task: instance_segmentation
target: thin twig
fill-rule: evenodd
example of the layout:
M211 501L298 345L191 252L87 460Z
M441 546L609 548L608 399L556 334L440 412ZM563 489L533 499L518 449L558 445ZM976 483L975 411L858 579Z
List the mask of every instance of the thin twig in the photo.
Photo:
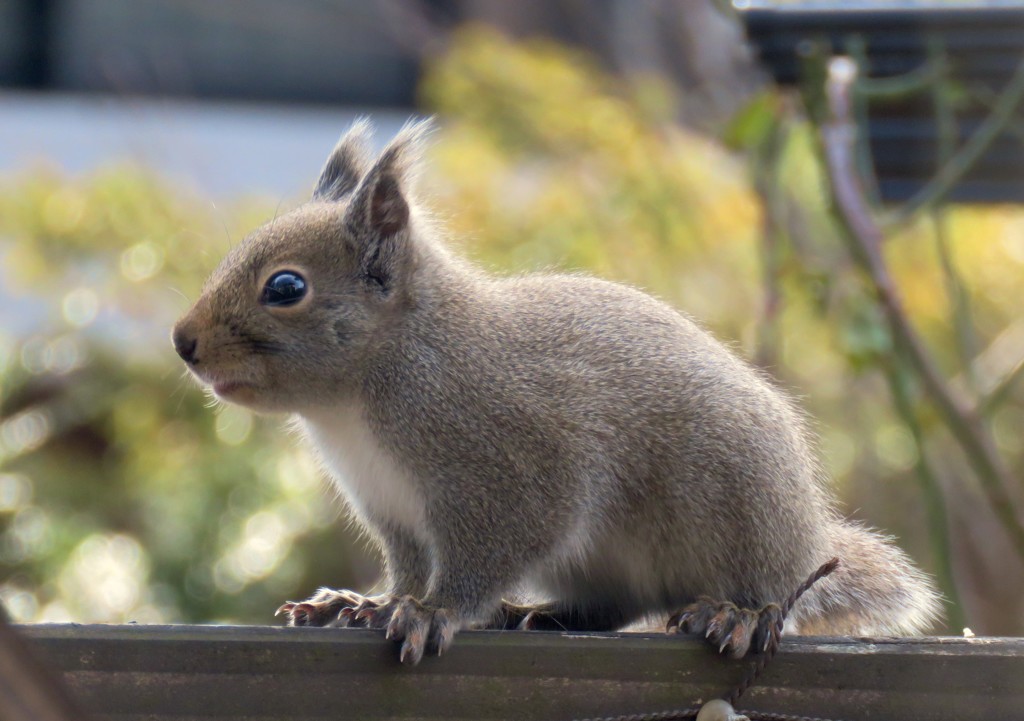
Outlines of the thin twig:
M970 364L972 371L978 382L978 390L975 400L975 413L981 417L988 419L1002 402L1020 378L1024 377L1024 319L1020 319L1007 326L983 349L971 359ZM958 388L968 388L965 374L961 373L951 379L949 384Z
M983 425L973 403L949 385L911 324L882 253L883 235L869 208L854 170L853 153L856 129L850 118L850 89L856 77L856 66L849 58L841 57L832 59L828 67L827 95L830 117L820 131L832 191L839 218L847 231L845 235L855 257L871 278L893 334L905 347L909 361L961 447L978 476L994 512L1009 535L1018 553L1024 558L1024 527L1018 517L1007 489L1014 486L1016 481L997 450L994 441Z
M1002 377L983 398L979 399L977 413L983 417L989 416L1002 401L1018 380L1024 377L1024 357L1016 362L1015 366Z
M761 368L770 368L776 366L778 351L778 324L783 302L782 283L782 260L784 252L784 219L783 201L778 190L782 187L779 177L780 153L785 144L785 130L782 124L776 123L760 151L752 160L754 167L754 190L760 198L763 209L760 250L763 284L763 302L758 330L756 361Z
M999 99L1000 94L990 88L977 86L967 87L966 92L969 98L983 107L990 112L994 109ZM1006 135L1014 139L1020 143L1024 143L1024 122L1018 119L1015 119L1008 123L1005 130Z
M964 145L960 149L921 190L888 219L887 226L901 225L913 219L923 209L929 207L945 196L987 150L995 139L1000 135L1011 121L1016 108L1024 98L1024 58L1018 64L1013 75L989 114Z
M854 91L871 99L902 99L909 95L922 92L928 89L943 70L942 66L937 66L929 62L922 65L904 74L882 78L864 78L859 81Z

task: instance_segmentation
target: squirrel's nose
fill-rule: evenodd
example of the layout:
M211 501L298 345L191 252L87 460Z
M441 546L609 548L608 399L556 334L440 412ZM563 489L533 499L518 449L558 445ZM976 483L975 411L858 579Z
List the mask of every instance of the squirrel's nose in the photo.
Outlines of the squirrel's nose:
M174 347L178 355L188 364L193 365L198 362L195 355L197 344L197 338L191 336L179 328L174 331L172 338Z

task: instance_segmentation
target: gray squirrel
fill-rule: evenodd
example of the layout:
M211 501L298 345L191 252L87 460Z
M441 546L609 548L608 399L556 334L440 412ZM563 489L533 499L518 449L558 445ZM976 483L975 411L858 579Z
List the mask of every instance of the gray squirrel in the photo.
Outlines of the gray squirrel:
M802 416L782 392L688 317L634 288L581 275L544 273L493 278L451 253L428 214L414 201L413 184L428 123L409 123L374 160L369 151L369 123L360 121L338 142L322 170L311 201L255 230L228 254L172 334L175 348L194 375L220 399L262 412L290 414L356 517L383 552L385 591L373 596L323 588L309 600L280 607L291 625L355 625L386 629L406 664L448 649L457 630L471 627L614 630L646 618L669 618L670 629L699 633L733 657L765 647L782 600L827 559L841 557L839 569L805 593L786 620L786 632L867 635L919 633L939 617L939 599L930 582L889 539L840 517L821 481ZM526 592L531 600L514 603L504 599Z

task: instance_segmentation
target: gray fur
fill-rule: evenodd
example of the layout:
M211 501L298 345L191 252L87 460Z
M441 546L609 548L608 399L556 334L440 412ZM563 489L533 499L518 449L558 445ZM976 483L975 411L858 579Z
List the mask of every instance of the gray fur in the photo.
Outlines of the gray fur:
M431 631L449 640L454 628L489 620L504 597L523 587L572 611L585 627L616 627L653 614L668 614L704 595L754 609L783 599L820 564L837 554L844 565L804 596L792 613L790 627L803 632L890 634L920 632L938 616L938 599L929 582L887 539L840 518L822 485L801 415L780 391L696 324L665 304L629 287L579 275L537 274L514 278L489 277L449 253L411 195L410 175L425 126L410 125L366 168L358 157L364 129L355 129L334 150L311 202L255 231L222 263L193 309L177 324L176 338L197 338L195 373L208 384L241 379L253 385L226 398L260 410L293 413L356 514L384 551L389 596L411 595L422 602L388 628L421 628L413 609L446 609ZM307 304L284 311L263 308L256 302L263 279L281 267L301 269L314 291ZM256 338L278 350L265 352L243 339Z
M372 127L367 119L361 118L355 122L348 132L339 140L325 164L313 192L313 200L335 201L339 200L354 190L359 181L365 174L370 164L368 144L372 131Z

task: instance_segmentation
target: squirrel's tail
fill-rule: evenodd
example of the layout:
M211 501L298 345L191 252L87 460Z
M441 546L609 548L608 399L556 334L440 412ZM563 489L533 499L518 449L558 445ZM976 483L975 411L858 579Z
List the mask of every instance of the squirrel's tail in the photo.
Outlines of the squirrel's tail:
M790 617L797 633L864 636L909 635L925 632L941 616L940 597L929 577L916 568L907 556L886 537L855 524L838 520L830 533L834 555L840 557L840 565L831 575L818 581L797 603Z

